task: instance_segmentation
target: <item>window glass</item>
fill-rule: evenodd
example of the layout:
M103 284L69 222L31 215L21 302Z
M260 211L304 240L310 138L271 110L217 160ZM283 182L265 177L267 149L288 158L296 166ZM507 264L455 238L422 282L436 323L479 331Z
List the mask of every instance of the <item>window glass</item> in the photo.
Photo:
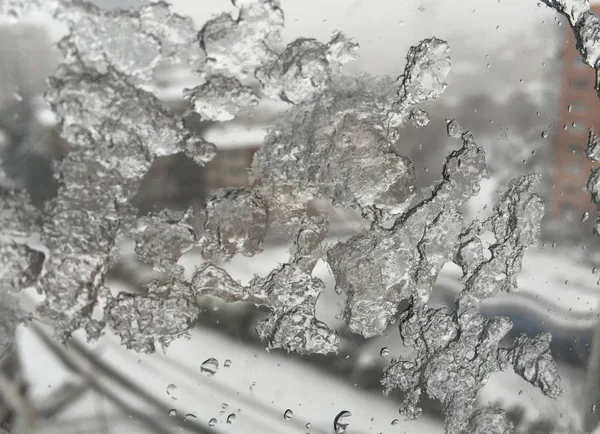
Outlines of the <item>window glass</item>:
M569 112L576 114L582 114L586 112L587 108L587 106L585 102L580 100L575 100L577 101L572 101L570 105L568 107Z
M587 129L600 117L592 70L582 62L580 52L595 62L600 44L597 2L493 0L232 0L102 0L68 1L0 0L0 433L204 433L325 434L402 433L569 434L600 433L600 223L595 212L600 195L600 151Z
M590 83L588 79L582 78L574 78L570 80L571 87L575 90L579 90L579 91L588 89L590 87Z
M575 155L579 155L583 152L585 151L585 147L583 144L577 143L571 143L568 145L568 149L571 154Z
M580 164L576 163L567 163L564 167L565 171L570 175L577 175L581 172L582 168Z
M586 129L584 125L574 122L570 122L572 123L566 124L566 128L569 132L570 134L575 135L580 135L585 134L587 130Z
M589 66L580 58L582 57L576 56L578 57L574 57L571 64L573 68L578 69L582 69L589 68Z

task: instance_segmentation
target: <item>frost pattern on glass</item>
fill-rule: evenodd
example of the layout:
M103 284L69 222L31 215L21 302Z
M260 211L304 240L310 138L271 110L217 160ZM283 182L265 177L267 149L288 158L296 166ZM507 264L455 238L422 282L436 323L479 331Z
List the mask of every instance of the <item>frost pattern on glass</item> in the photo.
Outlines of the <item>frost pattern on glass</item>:
M15 17L41 10L67 25L69 34L60 42L59 46L68 63L80 62L87 68L92 68L100 72L105 72L111 68L130 77L130 80L141 83L149 82L155 67L161 65L174 65L200 67L206 57L196 42L196 29L191 19L182 17L172 12L168 3L160 1L129 10L103 9L85 1L69 0L37 0L30 2L10 0L0 5L0 13Z
M430 123L430 118L428 114L424 110L416 108L418 109L412 109L409 114L408 118L412 125L419 128L426 126Z
M577 43L576 47L579 51L585 63L596 70L596 89L600 96L600 22L597 16L591 12L589 0L542 0L549 6L555 9L567 18L574 32Z
M263 86L263 91L266 96L274 99L279 98L290 103L297 104L309 101L326 90L330 83L332 69L337 71L342 64L354 59L359 45L345 37L342 33L338 32L332 36L331 40L326 44L321 43L314 39L300 38L289 44L276 60L256 70L256 76L261 82Z
M313 277L295 264L284 264L264 278L255 277L248 286L243 286L235 281L223 270L213 265L206 266L195 273L192 283L199 295L210 294L229 302L244 301L267 307L271 310L270 316L259 322L256 328L259 336L268 341L269 348L281 348L302 353L325 353L337 351L339 343L338 335L324 323L315 319L315 307L317 299L324 287L323 282Z
M210 120L222 122L234 119L237 114L243 109L255 106L258 102L258 96L254 93L250 87L244 86L235 77L226 77L222 75L213 75L203 84L192 89L186 91L186 96L192 104L194 110L200 115L203 120Z
M600 162L600 144L596 135L592 129L590 129L588 135L588 140L586 148L586 154L588 159L595 162Z
M205 237L200 242L205 257L216 259L223 257L228 259L238 253L242 253L248 257L263 251L263 240L267 227L267 205L258 192L248 189L220 189L214 197L207 199L206 208Z
M284 22L284 16L278 0L234 0L233 4L239 8L239 16L235 20L231 15L224 13L208 21L203 27L198 35L199 42L207 57L207 71L218 73L223 71L241 80L245 79L252 75L257 67L274 59L276 55L275 49L281 39L280 35Z
M111 298L105 307L105 316L106 320L121 339L122 345L140 352L151 353L155 351L155 342L160 343L163 348L167 348L171 341L185 335L194 324L199 313L199 309L196 296L187 283L175 277L163 282L151 282L148 286L148 294L144 295L121 293L116 298Z
M129 203L136 191L140 179L146 172L155 158L182 153L202 165L214 155L214 146L191 134L178 119L171 115L153 95L131 84L125 76L112 69L104 73L76 64L62 66L51 80L51 85L46 94L46 99L59 117L59 132L72 145L69 154L57 167L61 181L58 196L46 205L46 214L52 217L44 219L41 230L42 240L52 253L45 266L47 273L39 284L47 296L41 309L57 323L60 336L67 337L72 331L85 325L92 331L91 337L97 337L103 323L88 320L99 297L105 292L103 280L115 251L117 234L122 233L133 236L138 243L136 250L145 259L159 262L148 265L164 268L164 261L176 262L180 238L189 233L188 229L168 225L157 220L135 220L136 212ZM165 241L177 253L172 257L161 251ZM155 306L158 300L150 299L147 306ZM111 321L117 317L108 314L107 320ZM173 243L173 237L179 238Z
M379 334L396 318L403 343L417 350L414 360L393 359L381 380L386 392L398 388L407 393L399 411L409 417L418 417L421 393L440 401L446 410L446 432L510 432L510 425L503 410L474 408L475 398L491 373L509 367L552 398L560 393L560 380L549 352L550 335L517 338L509 349L498 346L512 326L506 318L484 318L479 312L480 302L501 292L514 292L524 250L535 241L544 209L540 198L531 192L539 177L528 174L512 181L490 218L465 225L459 208L479 191L481 180L487 176L484 152L455 121L448 122L448 136L463 143L447 157L441 178L428 196L416 202L414 169L410 160L396 151L400 127L409 122L420 128L430 121L420 104L442 95L451 65L448 43L434 37L410 47L404 72L398 79L343 76L341 65L355 58L358 46L338 32L326 43L302 37L280 48L283 14L276 0L234 0L240 16L221 15L209 21L197 34L190 20L174 15L165 2L146 3L131 11L104 10L76 0L40 1L6 0L0 4L0 13L14 19L33 10L42 10L68 24L70 33L59 45L66 57L50 81L45 97L59 118L59 132L73 147L56 168L62 187L41 213L32 209L24 193L1 189L1 239L2 281L15 290L34 284L46 295L39 311L52 321L63 341L81 327L94 340L108 324L127 348L150 353L187 333L200 313L199 299L207 295L266 307L271 313L256 325L257 334L271 347L304 353L333 353L340 347L337 333L316 317L316 303L325 283L310 275L318 259L326 259L336 278L336 290L347 297L344 316L350 331L369 337ZM275 124L252 163L253 188L221 190L209 198L204 209L154 213L141 217L130 203L139 182L156 158L182 153L201 166L214 157L215 147L186 129L180 117L166 110L154 95L142 89L157 65L190 65L205 83L186 93L201 118L220 121L231 119L263 98L284 99L291 108ZM291 260L244 286L212 262L241 253L248 256L260 253L267 228L285 234L293 241ZM107 269L118 259L117 238L124 236L134 240L136 256L161 276L146 285L146 293L113 295L103 286ZM332 200L335 206L357 208L371 227L335 246L325 244L329 221L308 213L307 202L315 198ZM579 35L581 49L589 65L598 64L598 22L582 1L546 0L569 17ZM427 302L438 273L447 262L455 262L463 269L463 285L456 312L428 308ZM188 281L177 262L183 253L198 246L207 260ZM32 250L23 239L38 231L48 254ZM491 258L486 260L480 236L490 230L495 236ZM600 171L595 171L588 184L595 202L600 202ZM350 413L344 410L333 420L336 433L346 430ZM16 309L3 316L2 328L10 329L20 317ZM205 230L199 239L192 222L204 212ZM399 304L407 299L410 307L399 312ZM0 340L0 352L11 344ZM101 319L91 318L99 307Z
M478 311L479 303L501 292L512 292L516 290L516 280L525 248L533 243L538 235L540 222L543 215L543 204L540 198L531 192L538 180L534 174L514 179L496 206L494 215L482 222L476 221L458 234L458 243L449 245L453 259L463 270L464 287L457 300L457 312L450 312L445 308L431 309L413 299L412 307L400 315L400 333L404 343L416 349L418 354L414 360L399 359L387 369L382 382L388 392L397 387L408 392L400 410L408 417L417 417L421 411L417 405L421 392L442 402L446 412L446 432L461 433L472 420L476 396L492 372L506 369L509 364L526 380L541 388L545 394L555 398L561 391L559 377L549 352L549 336L542 336L532 339L522 336L508 349L498 348L500 341L513 326L507 318L486 319ZM496 241L490 248L492 254L490 259L485 259L479 235L487 230L492 231ZM445 178L449 175L448 163L443 174ZM501 417L499 412L491 421Z
M26 319L27 315L21 310L17 298L10 292L15 292L35 284L42 271L45 254L30 246L29 240L31 236L39 231L40 212L31 205L29 197L23 192L0 186L0 360L12 349L17 324Z
M286 113L266 139L263 147L253 161L253 175L278 191L289 193L305 201L315 198L331 198L334 205L342 207L355 207L376 217L382 214L397 214L406 209L414 195L415 174L412 164L406 157L396 154L386 134L386 101L381 101L367 88L366 77L356 82L345 80L334 83L312 103L293 107Z
M470 135L465 135L462 148L449 156L443 171L443 178L434 189L431 196L413 207L399 218L391 229L377 228L355 236L329 250L328 261L336 279L336 290L348 296L345 315L350 330L368 338L382 333L396 316L399 303L414 296L421 304L427 301L438 273L446 262L452 260L454 246L458 242L462 227L462 219L458 211L466 200L479 191L479 182L486 174L483 150L475 145ZM367 281L363 276L370 276Z
M408 52L406 66L403 74L397 80L398 84L397 97L389 113L389 121L391 126L399 126L404 122L406 117L410 115L414 118L414 110L410 108L417 104L438 98L443 92L447 86L446 78L451 68L451 60L449 54L449 47L446 42L436 38L422 40L417 46L411 47Z

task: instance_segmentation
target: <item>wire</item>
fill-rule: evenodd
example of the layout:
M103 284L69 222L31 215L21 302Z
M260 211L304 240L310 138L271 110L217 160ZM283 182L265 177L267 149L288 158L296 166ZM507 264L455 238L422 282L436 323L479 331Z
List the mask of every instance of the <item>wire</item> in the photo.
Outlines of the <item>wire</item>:
M105 387L99 384L97 380L93 378L75 363L70 358L65 351L54 343L37 324L32 323L31 328L47 349L51 351L63 365L71 371L77 374L88 378L91 387L101 394L118 407L135 417L147 426L151 432L158 434L171 434L170 430L166 429L154 418L150 417L144 413L137 410L121 399Z

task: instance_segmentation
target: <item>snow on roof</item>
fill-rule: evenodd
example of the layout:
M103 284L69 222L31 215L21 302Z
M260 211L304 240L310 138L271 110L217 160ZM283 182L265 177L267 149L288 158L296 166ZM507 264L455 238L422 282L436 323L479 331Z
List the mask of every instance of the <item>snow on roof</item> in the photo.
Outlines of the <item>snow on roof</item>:
M267 133L267 129L264 125L250 126L244 125L231 121L233 122L220 123L210 127L204 134L204 139L214 144L219 150L235 149L258 146L262 144Z

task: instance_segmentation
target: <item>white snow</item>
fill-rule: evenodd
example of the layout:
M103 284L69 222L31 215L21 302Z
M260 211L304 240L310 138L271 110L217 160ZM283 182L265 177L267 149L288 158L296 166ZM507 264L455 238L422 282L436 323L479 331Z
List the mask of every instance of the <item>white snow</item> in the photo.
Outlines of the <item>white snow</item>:
M289 359L279 352L267 353L212 331L199 328L192 331L190 340L175 341L165 354L140 355L122 348L114 336L106 336L94 345L102 359L134 381L158 399L183 414L195 414L200 422L206 424L213 416L218 421L214 432L241 433L304 433L306 422L311 424L310 433L330 433L335 414L343 410L352 411L352 418L349 432L391 432L391 422L399 417L397 411L398 402L385 398L379 393L368 392L354 387L346 381L328 375L298 361ZM42 349L29 329L22 327L18 333L27 376L33 385L32 394L39 399L49 383L54 387L70 377L53 358ZM400 421L393 432L428 433L440 433L444 430L439 422L423 417L416 421ZM200 363L214 356L220 363L219 371L212 377L204 377L200 372ZM69 417L81 416L86 411L95 412L92 400L87 406L70 412ZM287 408L294 412L292 420L285 420L283 415ZM226 424L227 416L233 412L237 416L232 424ZM178 387L168 395L165 390L170 383ZM225 359L231 360L231 367L223 368ZM228 404L224 412L223 404ZM163 416L168 422L168 415Z

